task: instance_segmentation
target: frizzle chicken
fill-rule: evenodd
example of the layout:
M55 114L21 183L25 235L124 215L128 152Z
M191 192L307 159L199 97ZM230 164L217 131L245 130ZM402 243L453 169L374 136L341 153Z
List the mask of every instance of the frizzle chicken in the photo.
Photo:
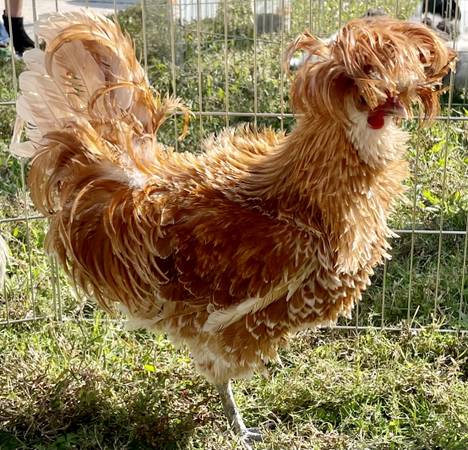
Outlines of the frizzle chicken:
M426 26L382 17L363 18L347 23L329 45L304 32L289 48L288 58L301 49L312 57L299 68L292 82L291 99L298 120L295 129L287 135L270 130L228 129L204 142L204 154L178 153L158 142L156 135L164 120L178 109L187 112L177 99L153 93L137 60L130 40L114 22L90 12L56 14L37 24L37 35L46 42L45 52L35 48L24 55L27 71L21 74L17 114L26 124L27 142L11 144L14 154L32 158L28 184L34 204L51 221L46 242L47 251L58 259L75 283L107 310L123 309L138 326L167 333L174 342L187 345L197 369L218 387L229 422L245 439L258 437L246 428L232 398L229 380L249 376L275 357L291 332L335 323L340 316L348 316L368 285L375 266L388 256L390 231L385 221L408 170L404 157L408 135L398 127L397 116L408 114L414 101L420 103L427 119L437 112L440 81L449 70L455 55Z

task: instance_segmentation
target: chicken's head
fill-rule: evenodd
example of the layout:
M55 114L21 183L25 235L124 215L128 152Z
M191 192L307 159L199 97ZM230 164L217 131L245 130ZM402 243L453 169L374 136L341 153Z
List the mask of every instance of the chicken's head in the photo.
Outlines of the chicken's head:
M295 75L291 91L292 104L295 112L342 122L346 126L352 126L355 121L363 121L368 128L376 130L381 129L395 117L408 115L416 103L421 104L421 113L424 118L434 117L439 107L438 97L442 87L442 80L454 63L456 53L447 47L441 39L425 25L379 16L352 20L339 31L335 38L326 43L306 32L297 38L290 46L287 53L288 60L298 51L304 51L303 62Z

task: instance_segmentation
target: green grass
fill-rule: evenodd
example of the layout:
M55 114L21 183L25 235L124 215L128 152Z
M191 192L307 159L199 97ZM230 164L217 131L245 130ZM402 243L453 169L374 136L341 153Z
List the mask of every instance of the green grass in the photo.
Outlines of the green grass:
M102 321L98 315L93 321L77 323L41 323L3 328L0 332L0 448L5 449L190 449L236 449L236 439L229 433L215 389L194 372L187 353L176 349L163 337L123 331L119 325ZM274 428L266 431L265 442L255 447L259 449L370 449L466 449L468 445L468 386L467 339L430 330L416 334L406 332L396 335L377 333L346 336L329 332L303 333L292 339L290 348L282 352L280 363L269 366L267 378L256 376L251 380L235 383L235 395L249 425L274 422Z

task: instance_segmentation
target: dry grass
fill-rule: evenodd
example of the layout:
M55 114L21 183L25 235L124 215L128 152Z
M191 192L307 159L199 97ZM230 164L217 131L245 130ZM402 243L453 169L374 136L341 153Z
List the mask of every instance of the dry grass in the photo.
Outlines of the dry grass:
M185 352L175 350L165 338L122 331L120 325L102 321L98 316L93 322L39 323L0 329L0 380L0 448L5 449L198 449L236 449L236 440L227 430L220 403L213 388L193 372L189 357ZM388 335L380 333L346 336L330 332L300 334L282 356L282 364L269 367L269 380L261 377L236 383L235 392L248 424L266 423L269 419L276 424L257 449L366 449L370 448L433 449L464 449L468 447L468 371L466 338L426 330L419 334Z

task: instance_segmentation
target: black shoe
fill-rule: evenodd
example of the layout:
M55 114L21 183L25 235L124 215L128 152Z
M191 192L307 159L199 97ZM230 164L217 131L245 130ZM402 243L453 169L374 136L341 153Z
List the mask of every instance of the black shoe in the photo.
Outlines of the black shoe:
M3 18L3 22L6 29L10 37L13 41L13 45L16 53L21 57L26 49L34 48L34 43L27 34L24 28L23 21L23 17L11 17L12 31L10 33L9 25L9 21L8 17L4 13Z

